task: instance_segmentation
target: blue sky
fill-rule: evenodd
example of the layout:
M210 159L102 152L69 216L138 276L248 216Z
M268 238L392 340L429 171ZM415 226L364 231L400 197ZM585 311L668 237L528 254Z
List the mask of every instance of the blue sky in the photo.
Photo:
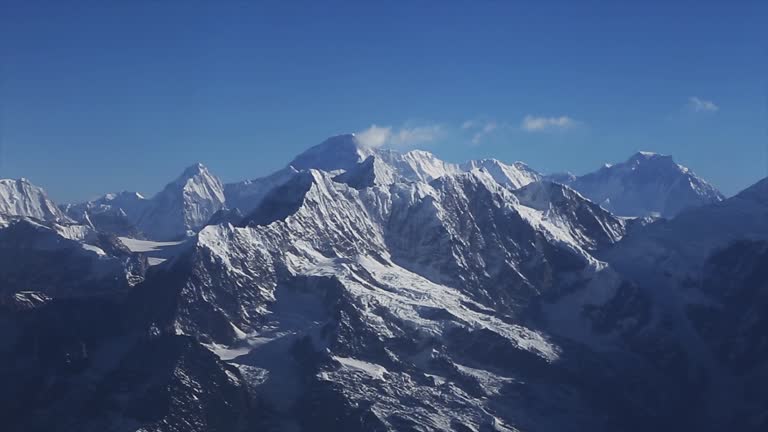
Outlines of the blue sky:
M226 181L258 177L285 165L296 154L336 133L369 131L365 136L385 145L429 150L450 162L490 156L506 161L522 160L541 171L589 172L606 162L621 161L639 149L671 154L729 195L766 176L768 133L768 2L501 2L241 2L227 1L49 2L0 0L0 177L26 177L46 188L56 201L83 200L109 191L134 190L151 195L192 163L201 161Z

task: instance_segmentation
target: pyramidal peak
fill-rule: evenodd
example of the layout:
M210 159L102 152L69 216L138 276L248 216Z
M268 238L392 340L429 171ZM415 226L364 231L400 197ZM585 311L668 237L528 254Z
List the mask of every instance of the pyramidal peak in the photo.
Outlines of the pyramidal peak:
M176 182L179 183L183 183L197 176L204 175L211 175L207 167L201 163L198 162L187 167L177 179Z

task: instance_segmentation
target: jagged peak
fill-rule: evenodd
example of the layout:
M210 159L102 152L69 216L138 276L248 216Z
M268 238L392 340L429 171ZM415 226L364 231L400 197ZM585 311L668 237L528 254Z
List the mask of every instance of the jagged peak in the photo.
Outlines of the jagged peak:
M179 176L178 180L187 180L194 177L198 176L202 174L210 174L206 166L199 162L185 168L181 175Z
M210 172L206 166L201 163L196 163L186 168L178 178L166 186L166 190L170 189L175 190L179 188L186 190L190 188L201 188L210 189L216 195L219 200L223 201L223 185L219 179Z
M24 177L19 178L15 179L8 178L4 179L0 179L0 184L11 185L11 184L20 186L24 185L25 186L30 186L38 189L42 189L42 188L34 184L28 179Z
M435 154L425 150L415 149L407 152L403 154L403 156L408 157L424 158L431 159L440 159L434 155ZM397 151L391 150L389 150L395 152Z
M463 165L464 170L485 169L493 179L501 185L513 188L518 188L524 185L541 178L541 175L524 163L517 161L510 165L493 158L485 158L487 159L471 160Z
M69 222L69 220L49 197L43 188L32 183L27 178L21 178L17 179L0 179L0 212L9 215L32 217L43 220L52 221L65 221Z

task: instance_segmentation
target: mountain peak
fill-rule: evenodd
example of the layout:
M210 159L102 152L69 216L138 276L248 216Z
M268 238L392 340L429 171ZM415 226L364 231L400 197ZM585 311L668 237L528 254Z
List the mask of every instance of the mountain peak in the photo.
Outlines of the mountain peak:
M663 155L655 152L645 151L637 151L632 157L633 159L638 158L644 158L648 159L658 157L663 157L668 155Z
M621 216L634 216L657 215L669 218L674 216L685 208L721 201L723 197L717 190L687 168L674 162L672 156L643 151L634 154L624 162L613 165L607 165L594 172L573 179L565 183L607 209Z
M627 163L632 164L637 164L650 162L663 163L669 163L675 164L671 155L667 155L653 152L643 151L639 151L634 154L628 159ZM607 164L609 167L615 165Z
M151 238L163 240L168 240L181 237L201 227L219 210L224 207L225 198L223 185L219 179L210 173L203 164L197 163L185 169L181 176L169 184L160 192L151 199L148 206L139 219L137 225L143 232Z
M42 220L51 221L64 221L68 220L61 211L50 199L42 188L33 184L25 178L18 179L0 179L0 214L30 217Z
M500 184L515 189L540 179L541 175L522 162L514 162L510 166L496 159L489 159L473 160L468 162L463 166L465 170L483 169Z
M206 166L199 162L194 164L187 167L183 172L179 178L188 179L193 177L204 173L208 173L208 170Z
M314 169L318 169L326 171L347 170L362 161L373 153L372 149L365 147L354 134L344 134L335 136L329 138L319 144L314 146L297 156L289 165L299 170Z

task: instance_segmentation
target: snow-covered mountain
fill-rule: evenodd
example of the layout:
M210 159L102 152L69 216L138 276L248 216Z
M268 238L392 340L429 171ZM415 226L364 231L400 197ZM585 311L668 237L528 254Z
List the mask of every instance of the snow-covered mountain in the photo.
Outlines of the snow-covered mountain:
M136 220L144 210L147 204L147 199L139 193L135 192L123 191L124 192L106 194L94 200L76 204L67 204L60 206L63 210L74 217L84 217L86 213L90 215L101 213L108 213L112 212L122 214L132 220Z
M568 185L601 206L620 216L643 216L654 215L668 218L676 215L684 209L721 201L724 197L720 192L704 180L694 174L690 169L674 162L671 156L647 152L638 152L623 163L605 166L594 172L581 176L555 175L551 179Z
M148 206L149 201L137 192L124 191L119 193L110 193L93 200L81 203L60 205L60 208L71 218L79 223L91 226L100 231L121 235L126 235L137 237L142 235L136 226L141 216Z
M442 176L463 171L458 165L447 163L439 159L429 152L417 150L402 153L386 148L380 149L370 148L363 145L354 134L346 134L333 137L311 148L295 158L289 165L299 170L314 169L331 172L340 171L346 172L357 171L361 168L368 169L359 165L368 160L368 165L378 173L376 182L386 184L402 181L418 181L427 182Z
M64 214L49 198L43 189L34 185L24 178L16 180L8 179L0 179L0 215L11 216L24 216L51 222L65 222L69 220Z
M493 426L502 430L546 420L543 405L533 409L523 418L513 414L524 406L508 393L517 379L531 378L558 361L561 348L536 330L522 325L512 318L544 295L558 297L555 287L562 283L575 284L601 268L580 244L587 236L608 237L596 220L577 229L545 215L550 209L527 208L489 175L478 170L439 178L430 183L403 183L355 189L333 180L334 174L312 170L276 190L238 228L230 225L208 226L199 233L192 253L169 268L166 276L137 289L135 302L148 309L143 313L144 324L196 336L224 358L230 358L268 408L270 421L300 428L362 430L369 428L398 431L406 424L419 424L432 431L461 426L478 429ZM422 407L404 406L402 397L407 393L419 395ZM573 192L567 197L575 205L592 205ZM551 385L537 378L534 387Z
M170 240L192 234L201 227L218 211L224 207L225 198L223 185L221 181L210 173L206 167L201 164L196 164L189 167L174 181L168 184L163 190L153 197L137 223L138 228L150 238L161 240Z
M94 200L82 203L62 205L62 209L74 220L114 234L148 238L158 240L173 240L193 234L208 222L213 215L224 207L225 199L224 184L203 165L198 163L187 168L178 178L166 185L164 189L149 199L136 192L111 193Z
M252 180L226 184L224 187L226 206L231 209L236 209L243 214L247 214L256 208L267 194L275 188L284 184L290 180L298 171L293 166L289 166L270 175Z
M268 176L224 185L201 164L190 167L179 178L150 200L135 192L109 193L93 201L62 206L62 210L74 220L114 234L148 238L160 241L178 238L194 233L208 223L217 212L224 209L233 213L220 213L214 222L237 213L246 215L255 209L270 192L288 182L301 170L316 169L339 174L338 180L349 184L388 185L400 182L428 182L444 176L474 170L484 170L502 185L513 190L543 177L521 162L508 165L493 159L470 161L462 165L444 162L429 152L417 150L402 153L386 148L375 149L364 146L353 133L332 137L300 154L286 167Z
M310 148L293 159L288 165L298 170L315 169L331 172L338 170L348 170L361 162L374 153L374 149L364 146L354 134L344 134L329 138L321 143Z
M414 150L403 153L386 148L367 148L352 134L333 137L299 155L289 165L297 169L315 169L329 171L343 171L347 173L344 182L390 184L397 182L428 182L441 177L482 168L501 185L514 189L543 178L540 174L520 161L509 165L494 159L473 160L460 165L446 162L439 159L431 153L420 150Z
M515 189L522 187L528 184L542 179L542 175L521 162L515 162L511 165L505 164L495 159L481 159L483 160L470 161L463 165L464 170L481 169L485 170L499 183L505 186Z
M201 166L192 167L156 197L141 202L136 224L150 239L186 237L184 241L161 242L103 235L97 224L32 224L19 217L0 227L0 249L8 259L21 253L31 264L0 271L5 287L0 293L0 404L8 409L7 430L358 431L563 431L724 430L733 425L748 431L764 430L766 345L759 340L766 324L759 316L765 289L761 282L768 231L768 197L764 181L728 200L686 210L670 220L628 219L616 216L561 180L553 183L521 163L508 164L488 159L460 165L444 162L427 152L365 148L352 134L329 139L295 158L289 166L270 176L224 186ZM117 196L83 206L82 214L120 211L133 218ZM118 263L111 279L93 279L93 263ZM122 284L129 268L138 277ZM51 288L57 276L67 289ZM637 170L652 170L641 160Z

